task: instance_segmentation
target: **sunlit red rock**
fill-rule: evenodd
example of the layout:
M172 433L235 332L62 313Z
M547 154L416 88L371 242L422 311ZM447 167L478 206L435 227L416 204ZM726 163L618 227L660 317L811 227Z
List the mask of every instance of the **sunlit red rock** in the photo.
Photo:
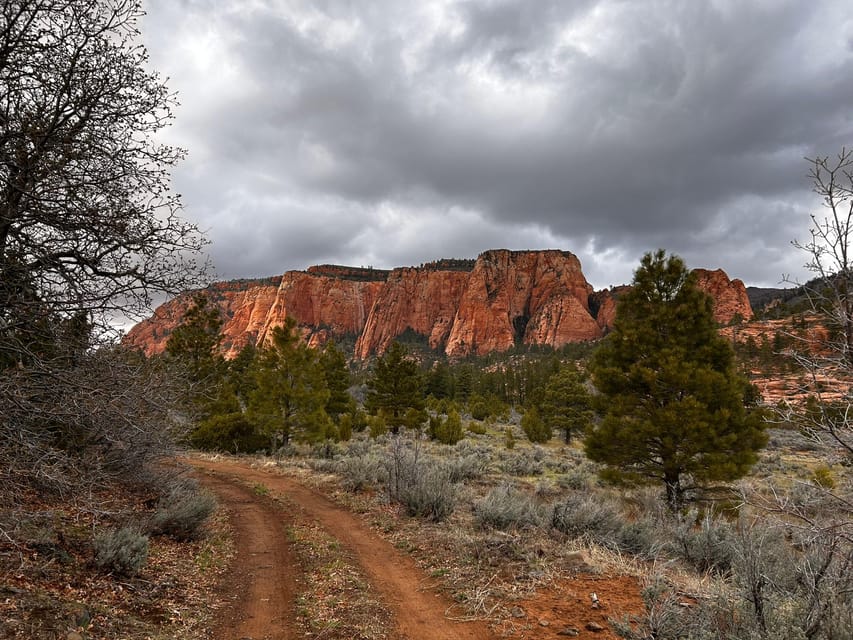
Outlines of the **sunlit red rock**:
M588 298L592 290L582 273L579 260L572 253L560 251L520 251L492 250L480 255L471 274L454 320L445 350L448 356L461 356L507 350L517 343L558 347L573 341L591 340L601 336L601 330L589 313Z
M284 324L286 316L294 317L305 340L314 347L332 338L355 340L355 357L361 360L385 351L392 340L408 333L418 335L432 348L454 358L506 350L517 344L560 347L568 343L599 339L612 325L618 299L629 287L619 287L594 293L583 275L579 260L571 253L557 250L529 251L490 250L473 260L447 260L389 271L332 265L321 265L271 278L216 283L204 291L221 311L224 354L233 358L246 343L263 344L274 327ZM160 306L151 318L133 327L124 341L152 355L163 351L171 331L179 325L193 298L190 292ZM715 316L720 323L727 323L738 315L745 320L753 317L743 284L738 280L730 281L723 271L697 270L700 286L715 297Z
M752 319L753 313L744 284L740 279L731 280L722 269L711 270L701 269L693 269L697 277L697 286L711 296L714 301L714 320L720 324L727 324L738 318L743 321L748 321Z

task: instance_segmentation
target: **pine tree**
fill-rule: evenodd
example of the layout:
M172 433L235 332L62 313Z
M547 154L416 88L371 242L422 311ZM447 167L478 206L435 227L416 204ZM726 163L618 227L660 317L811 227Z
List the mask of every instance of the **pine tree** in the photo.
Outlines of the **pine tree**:
M352 414L355 409L355 402L348 390L351 382L350 373L345 354L337 347L334 341L330 340L324 347L320 354L319 359L329 393L329 398L326 404L326 413L333 419L337 419L344 414Z
M222 360L218 353L218 348L221 341L220 329L222 324L219 309L212 305L207 295L201 293L194 295L192 304L186 312L180 325L172 331L166 345L166 351L169 356L183 363L194 383L199 383L216 378L221 370Z
M541 418L538 410L534 407L530 407L524 414L521 420L521 426L530 441L534 443L544 443L551 439L553 434L550 428Z
M228 366L219 351L221 321L219 309L212 304L206 294L198 293L193 298L192 304L184 315L182 323L172 331L166 345L166 353L171 362L177 364L188 385L187 407L198 422L197 426L213 417L239 412L239 405L235 394L224 378Z
M421 415L424 409L423 380L417 363L409 358L406 347L397 342L393 342L385 354L376 361L373 373L367 384L369 390L365 402L367 409L374 415L379 414L383 415L386 423L393 433L398 433L400 427L412 421L409 409L413 409ZM427 418L423 414L421 422Z
M563 431L566 444L570 442L574 434L584 431L592 418L592 398L584 385L582 377L574 366L564 366L549 378L545 387L541 409L541 416L550 429L559 429Z
M658 251L644 256L634 278L632 290L621 298L612 332L593 355L590 368L597 391L602 421L589 430L584 447L590 459L606 464L606 478L664 483L668 505L677 509L684 502L686 492L712 481L731 480L743 476L757 459L757 451L767 442L760 415L744 406L749 382L737 372L732 346L720 336L713 318L711 298L699 290L681 259Z
M284 326L275 328L272 333L271 344L262 350L258 357L255 369L256 388L250 398L249 413L264 434L270 438L271 446L276 449L280 440L285 445L292 439L314 441L323 439L331 423L325 409L329 396L322 368L319 364L317 352L306 345L297 334L295 321L288 317Z

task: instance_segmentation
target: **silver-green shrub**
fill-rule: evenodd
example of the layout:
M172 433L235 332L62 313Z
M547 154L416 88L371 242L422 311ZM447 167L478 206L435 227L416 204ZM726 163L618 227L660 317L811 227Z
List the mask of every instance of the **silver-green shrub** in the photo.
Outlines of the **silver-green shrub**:
M202 537L205 523L216 508L216 500L211 494L199 489L195 483L186 481L174 486L158 503L158 507L151 520L151 533L167 535L179 541L193 540Z
M508 484L503 484L494 488L481 500L474 505L474 518L477 525L481 527L491 527L497 529L519 528L527 526L535 526L541 524L543 518L541 509L535 503L530 496Z
M93 541L94 555L94 564L101 570L124 576L135 576L147 562L149 546L148 537L131 527L123 527L118 529L107 530L97 535Z

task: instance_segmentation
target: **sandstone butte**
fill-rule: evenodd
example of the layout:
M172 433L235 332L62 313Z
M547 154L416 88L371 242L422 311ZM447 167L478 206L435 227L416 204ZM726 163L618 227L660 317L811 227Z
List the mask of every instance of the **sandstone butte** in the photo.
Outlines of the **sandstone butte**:
M282 325L287 315L295 318L304 338L311 344L321 344L330 338L355 340L355 358L363 360L386 349L393 340L407 332L420 335L434 348L454 358L505 350L517 344L560 347L568 343L600 339L611 326L623 286L595 293L582 273L580 262L572 253L556 250L528 251L489 250L474 260L443 260L414 267L383 270L323 265L264 279L227 281L213 284L203 291L221 311L224 354L233 358L246 343L263 344L274 327ZM193 297L192 291L163 304L146 320L131 328L124 343L141 348L149 356L163 351L171 331L178 326ZM715 319L722 325L737 317L750 320L753 314L742 281L729 279L723 271L697 270L698 282L715 299Z

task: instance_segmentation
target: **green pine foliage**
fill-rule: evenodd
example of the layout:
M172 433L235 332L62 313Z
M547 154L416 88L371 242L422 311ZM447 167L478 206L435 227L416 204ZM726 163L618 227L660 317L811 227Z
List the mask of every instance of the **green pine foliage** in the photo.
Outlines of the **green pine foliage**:
M461 418L457 411L451 409L444 420L439 416L435 416L431 417L429 422L430 430L430 437L444 444L453 445L464 439L464 430Z
M219 309L212 305L207 295L200 293L193 297L192 304L185 314L181 324L172 331L166 345L167 354L184 365L193 383L198 384L216 380L221 370L223 360L218 353L218 348L221 341L220 329L222 324Z
M542 419L536 407L530 407L521 418L521 426L528 439L533 443L544 443L551 439L552 435L551 428Z
M365 401L366 408L374 415L381 414L392 433L398 433L401 426L416 427L426 421L423 377L417 363L408 357L408 351L406 347L397 342L393 342L385 354L376 361L372 375L368 381L368 394Z
M330 339L320 353L319 358L329 395L325 408L326 412L332 419L336 419L345 414L352 414L356 407L355 402L348 390L351 383L351 378L346 356L343 351L338 348L334 341Z
M610 479L663 483L669 505L678 509L688 491L714 481L737 479L747 473L767 439L760 414L744 405L750 384L738 371L731 345L720 336L712 316L712 299L696 288L694 279L681 259L659 251L645 255L635 275L632 290L620 300L613 332L605 339L591 360L590 369L599 395L597 399L601 422L589 428L584 447L589 458L606 465L604 475Z
M307 346L299 337L295 321L287 317L285 325L273 330L271 344L259 354L254 368L255 388L249 399L248 413L263 435L267 437L273 450L288 443L292 439L310 442L323 440L330 429L331 422L325 408L330 396L326 383L323 369L320 364L317 351Z
M567 445L575 434L584 432L593 417L592 404L592 397L584 385L583 379L577 369L570 365L565 365L550 377L545 387L541 407L541 417L550 430L562 430Z
M199 449L232 453L250 453L265 449L269 440L260 434L254 423L250 421L247 415L238 411L228 413L213 415L200 421L190 436L190 444Z

